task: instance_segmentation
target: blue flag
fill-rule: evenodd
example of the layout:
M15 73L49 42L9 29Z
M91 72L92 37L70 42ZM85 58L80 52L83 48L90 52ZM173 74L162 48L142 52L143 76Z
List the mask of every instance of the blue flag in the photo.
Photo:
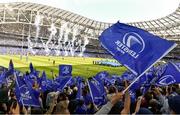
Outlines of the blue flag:
M71 75L70 77L61 77L61 79L58 85L57 86L57 91L63 91L63 90L71 80L72 79Z
M98 73L97 73L95 77L97 79L103 80L104 78L109 76L109 73L107 71L103 71Z
M104 31L99 38L103 47L110 53L111 53L113 57L126 67L135 74L139 76L143 74L159 60L164 57L167 53L171 51L177 44L174 43L165 39L163 39L150 33L146 31L132 26L117 22L117 23L113 25Z
M7 83L6 78L5 74L6 76L6 72L2 72L0 76L0 84L5 83Z
M158 80L156 84L158 86L166 86L171 84L180 83L180 70L177 65L171 62L169 62L166 67L165 71L162 75Z
M136 77L133 73L129 71L126 71L121 75L122 79L127 81L132 82Z
M46 91L47 89L47 85L48 85L45 71L43 71L41 78L39 80L40 87L42 91Z
M37 80L39 76L39 74L40 72L35 70L35 68L34 68L32 63L29 64L30 74L31 79L33 77Z
M59 65L59 76L72 76L72 65Z
M38 98L34 95L32 87L29 87L20 76L16 76L16 82L15 93L18 100L18 103L21 105L27 106L40 107L40 104Z
M102 96L106 96L106 91L105 90L103 81L101 80L97 77L93 77L93 78L97 83L98 81L98 85L100 89L100 92Z
M104 103L104 99L102 95L98 86L99 85L94 84L96 83L89 80L87 80L88 85L91 96L91 97L93 101L96 105L102 105L100 104Z

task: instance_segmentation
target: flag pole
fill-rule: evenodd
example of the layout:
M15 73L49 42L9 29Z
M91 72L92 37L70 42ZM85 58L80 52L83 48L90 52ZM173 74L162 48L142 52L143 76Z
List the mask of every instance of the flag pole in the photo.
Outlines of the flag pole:
M16 86L17 84L19 88L19 85L15 71L14 72L15 79L16 81ZM24 108L24 104L23 101L21 97L21 96L20 94L20 99L22 103L22 104Z
M89 82L90 81L86 80L90 93L93 103L95 104L94 101L91 89L89 83Z
M125 94L125 93L135 82L139 80L139 78L145 73L143 73L137 77L126 89L124 89L122 93Z

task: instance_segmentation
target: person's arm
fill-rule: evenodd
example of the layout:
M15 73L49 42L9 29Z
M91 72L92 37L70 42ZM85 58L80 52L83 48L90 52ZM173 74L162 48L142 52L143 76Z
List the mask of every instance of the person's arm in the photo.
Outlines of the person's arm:
M96 115L100 114L108 114L109 113L111 109L114 105L115 104L121 99L123 98L123 93L121 92L117 93L115 94L117 95L112 96L111 100L106 104L98 111L94 114L98 114Z
M139 110L141 105L142 96L138 97L138 99L136 105L135 112L131 115L135 115Z
M167 113L168 115L169 111L169 106L168 101L165 96L163 96L160 92L158 88L155 88L154 91L155 95L156 94L159 101L162 106L161 112L162 111L164 112L162 113Z
M128 91L126 91L125 96L124 107L122 111L121 110L121 114L129 114L130 112L130 106L131 102L130 95Z
M121 114L129 114L130 112L130 108L131 100L129 92L129 91L128 89L125 93L125 98L123 111L122 109ZM125 88L129 87L128 86L128 84L126 80L125 82Z
M156 95L160 103L163 105L164 101L165 101L165 97L161 94L158 88L154 88L154 91L153 91Z

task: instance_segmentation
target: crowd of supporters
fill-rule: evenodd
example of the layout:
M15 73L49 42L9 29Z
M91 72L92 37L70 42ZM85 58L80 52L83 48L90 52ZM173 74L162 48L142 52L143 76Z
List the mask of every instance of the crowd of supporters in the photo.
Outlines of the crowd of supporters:
M12 74L11 78L13 82L7 84L3 83L0 87L0 113L3 114L171 114L180 114L180 108L179 110L180 102L180 88L178 84L168 85L170 86L161 87L151 86L149 90L144 94L142 95L140 89L136 90L136 98L132 98L130 92L126 91L125 93L121 92L130 84L126 81L120 82L116 80L114 85L109 85L103 84L106 92L106 102L100 105L96 105L93 101L91 97L91 93L85 80L82 81L84 85L82 89L82 98L77 100L77 94L78 90L77 83L72 84L65 87L62 92L56 91L57 92L48 90L44 92L40 92L38 96L40 104L40 107L33 107L23 106L18 103L15 93L15 78ZM35 91L39 91L39 84L35 81L32 87Z

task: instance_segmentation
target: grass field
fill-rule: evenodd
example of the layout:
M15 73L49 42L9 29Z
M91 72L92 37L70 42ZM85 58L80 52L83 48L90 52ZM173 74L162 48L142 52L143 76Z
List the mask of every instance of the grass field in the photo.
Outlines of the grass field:
M102 60L102 58L91 58L73 57L69 57L43 56L28 56L28 62L26 62L26 56L23 56L21 60L20 57L20 55L0 55L0 65L6 67L8 67L9 63L9 60L12 59L14 64L15 69L19 70L23 72L29 71L29 63L32 62L34 67L37 70L42 72L44 70L49 78L52 78L52 70L54 75L58 75L58 70L59 72L58 66L61 64L69 64L73 66L73 73L72 71L73 76L81 76L86 78L94 76L97 73L101 71L107 71L111 74L115 74L120 75L127 69L123 67L112 67L97 65L93 65L93 61L100 60ZM53 65L53 60L55 60L55 65Z

